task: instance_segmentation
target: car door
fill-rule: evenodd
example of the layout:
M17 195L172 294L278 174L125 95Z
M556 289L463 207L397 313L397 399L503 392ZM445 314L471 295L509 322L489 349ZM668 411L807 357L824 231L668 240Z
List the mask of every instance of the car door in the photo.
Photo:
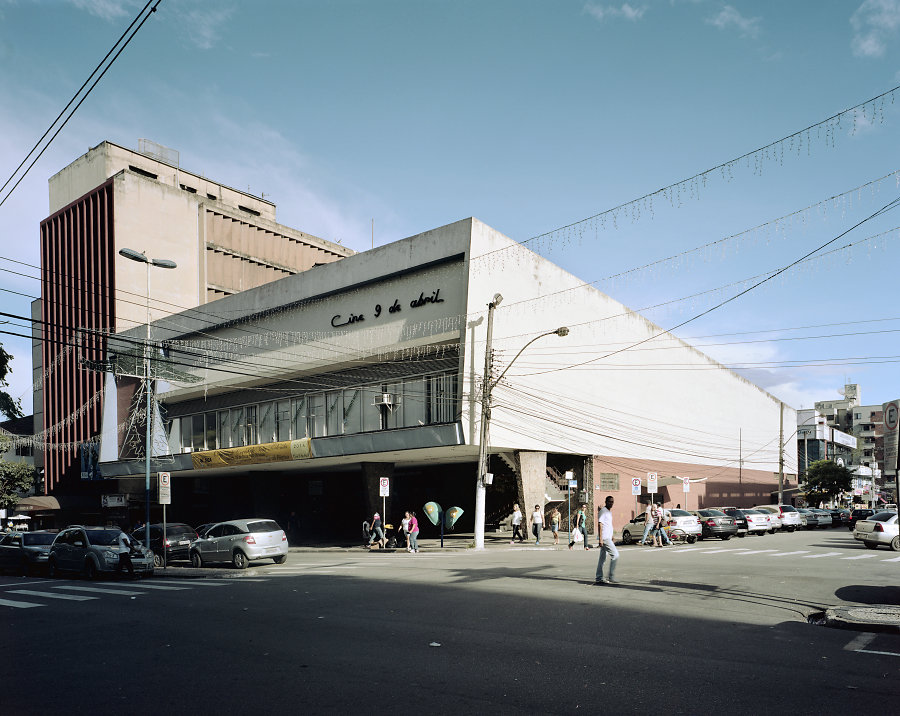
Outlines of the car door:
M225 525L225 531L223 537L220 541L220 550L218 559L222 561L230 561L234 550L237 545L242 542L244 533L237 525Z
M216 561L218 558L217 553L226 525L222 524L217 524L207 530L204 536L197 541L197 547L204 562L209 561Z
M0 569L7 569L17 566L19 555L21 540L22 536L14 533L5 535L0 541Z

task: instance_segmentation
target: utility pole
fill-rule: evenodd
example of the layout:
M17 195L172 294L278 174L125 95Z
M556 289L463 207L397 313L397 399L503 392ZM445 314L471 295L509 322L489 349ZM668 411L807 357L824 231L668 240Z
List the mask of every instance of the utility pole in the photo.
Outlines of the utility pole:
M779 438L779 462L778 485L778 505L783 504L784 500L783 490L784 470L784 426L783 422L784 414L784 403L780 401L780 415Z
M479 448L478 472L476 482L475 521L475 549L484 549L486 485L484 481L487 459L487 441L488 425L490 417L490 408L492 384L491 377L493 316L495 308L499 305L503 298L501 294L497 293L488 305L488 312L486 332L485 360L482 391Z

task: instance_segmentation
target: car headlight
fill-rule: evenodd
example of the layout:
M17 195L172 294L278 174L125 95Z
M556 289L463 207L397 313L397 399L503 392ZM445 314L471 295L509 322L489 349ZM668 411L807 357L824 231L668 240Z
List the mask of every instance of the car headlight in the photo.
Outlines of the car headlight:
M119 553L108 550L103 552L103 558L106 562L114 563L119 561Z

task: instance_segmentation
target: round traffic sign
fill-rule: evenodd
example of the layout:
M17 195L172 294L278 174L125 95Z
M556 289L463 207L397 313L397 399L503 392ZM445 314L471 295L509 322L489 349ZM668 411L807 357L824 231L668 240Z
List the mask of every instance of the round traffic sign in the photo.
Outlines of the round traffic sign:
M897 402L892 402L885 405L884 420L885 428L890 431L898 430L898 421L900 421L900 407Z
M641 485L641 479L636 477L632 479L632 486L635 487L640 487Z

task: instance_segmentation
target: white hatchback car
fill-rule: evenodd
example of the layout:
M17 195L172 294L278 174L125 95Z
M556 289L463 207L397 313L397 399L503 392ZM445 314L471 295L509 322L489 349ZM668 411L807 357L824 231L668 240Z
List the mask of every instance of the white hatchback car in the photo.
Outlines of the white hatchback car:
M875 549L880 545L887 545L894 551L900 552L900 528L898 528L897 515L896 511L882 511L870 516L866 520L857 520L853 534L854 538L863 542L868 549Z
M288 542L285 533L275 521L267 519L242 519L216 523L205 529L200 537L190 545L189 555L192 566L197 567L214 562L231 562L236 569L245 569L250 561L271 558L277 564L285 563L288 552Z
M778 518L776 524L770 524L772 530L781 530L791 532L801 528L802 522L800 514L793 505L765 505L755 506L753 509L763 510Z

